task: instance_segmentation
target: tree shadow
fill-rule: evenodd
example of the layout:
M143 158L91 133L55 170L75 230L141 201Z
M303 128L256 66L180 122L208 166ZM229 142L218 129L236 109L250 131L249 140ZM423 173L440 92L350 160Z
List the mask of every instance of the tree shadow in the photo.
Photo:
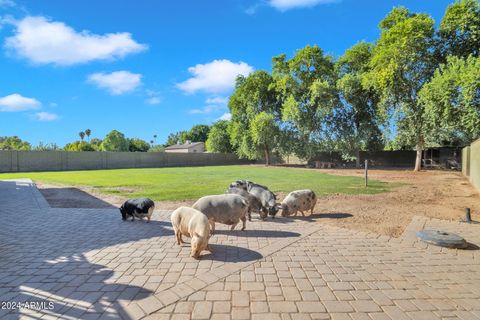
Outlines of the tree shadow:
M467 242L467 247L462 250L479 250L480 248L480 247L475 244L471 243L472 242Z
M205 254L201 256L201 259L226 262L246 262L258 260L264 257L261 254L255 251L245 248L234 246L219 244L209 244L213 251L212 253Z
M42 282L39 275L35 276L22 282L19 294L12 299L16 303L27 304L32 307L8 314L15 319L26 315L30 317L39 319L47 316L62 319L82 319L101 315L108 318L125 318L125 313L119 306L117 302L144 299L154 292L139 286L115 283L113 279L108 281L114 275L114 271L101 265L88 262L83 254L75 254L69 257L60 257L54 260L43 261L36 267L40 270L56 270L48 277L55 277L59 273L57 282L52 286L52 281ZM115 303L115 308L111 307Z
M41 207L32 196L32 184L0 181L0 218L2 222L0 229L0 301L13 303L28 302L30 308L13 308L0 310L0 318L17 319L26 316L33 319L49 317L64 319L80 319L102 315L112 318L128 318L119 301L129 301L146 298L154 292L144 288L141 284L130 282L128 270L134 267L146 241L153 238L172 236L173 232L168 222L153 220L149 223L145 221L122 221L118 208L86 209L66 209ZM117 266L124 263L123 269ZM116 258L119 262L111 263Z
M290 216L286 217L278 216L274 219L270 219L267 221L271 222L280 223L289 223L294 222L298 220L303 221L316 221L319 219L341 219L353 217L353 215L349 213L321 213L307 214L304 216L301 215L301 213L297 213L297 216Z
M220 234L229 236L246 237L257 237L276 238L299 237L300 235L299 233L286 231L266 230L252 230L248 229L243 231L239 230L220 230L216 229L215 234Z
M324 213L320 214L314 214L313 216L317 218L321 218L336 219L341 219L353 217L353 215L349 213Z

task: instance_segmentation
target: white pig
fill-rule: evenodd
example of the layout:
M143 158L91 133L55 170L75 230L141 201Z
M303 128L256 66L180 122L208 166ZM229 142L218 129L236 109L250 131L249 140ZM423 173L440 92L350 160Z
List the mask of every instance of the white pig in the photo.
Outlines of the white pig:
M180 245L184 242L182 238L183 235L191 238L191 257L198 259L203 249L212 252L208 244L210 236L210 228L208 218L201 212L195 209L188 207L179 207L172 213L171 218L172 225L176 236L177 244Z

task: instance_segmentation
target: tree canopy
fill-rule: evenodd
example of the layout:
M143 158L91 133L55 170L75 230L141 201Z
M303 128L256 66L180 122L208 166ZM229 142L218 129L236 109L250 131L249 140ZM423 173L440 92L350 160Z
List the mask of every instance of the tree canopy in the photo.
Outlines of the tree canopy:
M453 141L461 141L463 145L468 143L480 136L480 58L472 55L465 59L453 56L449 56L446 64L442 64L436 71L433 77L428 83L424 85L420 92L420 101L425 109L425 118L428 125L428 129L432 143L449 144Z
M129 151L129 141L125 138L124 134L116 130L112 130L111 132L106 135L101 144L100 147L102 151Z
M229 121L221 120L216 122L212 125L208 135L208 138L206 142L206 147L207 151L211 152L220 153L229 153L233 152L233 148L230 142L230 138L228 130L229 128Z
M17 136L13 136L9 137L0 137L0 150L16 150L27 151L32 149L31 144L28 142L24 141Z

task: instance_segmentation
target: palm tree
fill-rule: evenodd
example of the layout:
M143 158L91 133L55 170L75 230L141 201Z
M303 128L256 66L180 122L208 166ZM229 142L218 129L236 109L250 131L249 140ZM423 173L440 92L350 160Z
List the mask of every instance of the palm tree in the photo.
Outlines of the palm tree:
M91 130L90 129L86 129L85 131L85 135L86 135L89 142L90 142L90 138L89 140L91 134Z
M85 136L85 132L81 131L79 134L80 137L83 142Z
M153 136L155 144L156 144L156 142L157 134L154 134Z

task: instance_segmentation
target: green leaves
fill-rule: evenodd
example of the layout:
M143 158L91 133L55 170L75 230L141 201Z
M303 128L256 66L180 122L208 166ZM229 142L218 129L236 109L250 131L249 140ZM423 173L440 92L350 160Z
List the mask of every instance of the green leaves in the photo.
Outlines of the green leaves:
M31 144L26 141L24 141L17 136L12 136L8 137L4 136L6 137L0 137L0 150L16 150L27 151L32 149Z
M260 139L261 131L258 126L254 128L255 121L261 121L256 117L260 114L267 114L272 117L274 122L280 121L280 106L279 99L274 90L274 84L272 76L266 71L259 70L252 73L247 77L241 77L237 79L237 84L236 89L229 101L229 106L232 116L230 128L230 141L239 156L251 159L256 159L262 156L265 152L270 153L277 145L270 141L267 146L261 143L255 142L254 137Z
M419 94L420 102L425 108L425 120L429 123L428 127L437 136L441 136L445 139L451 139L452 136L462 135L467 139L467 143L480 135L480 58L472 55L465 59L453 56L448 56L446 64L442 64L437 70L431 80L422 89Z
M129 147L129 143L127 139L125 138L124 134L116 130L112 130L105 138L102 142L100 146L100 147L102 151L128 151Z
M206 147L209 152L228 153L232 152L233 150L232 146L230 142L229 131L229 121L224 120L220 120L213 124L208 135L208 138L206 142Z
M443 57L449 55L453 55L462 57L466 57L470 54L478 56L480 52L480 3L476 0L461 0L449 5L441 22L439 32L441 48Z

